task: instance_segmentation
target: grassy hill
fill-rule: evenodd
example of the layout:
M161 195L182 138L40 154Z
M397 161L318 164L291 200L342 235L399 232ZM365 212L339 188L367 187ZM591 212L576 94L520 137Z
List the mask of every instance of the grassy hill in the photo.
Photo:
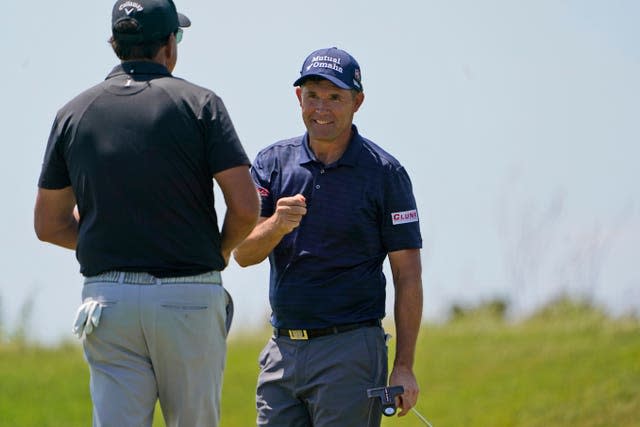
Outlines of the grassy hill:
M505 321L495 306L487 305L471 309L456 309L451 321L442 325L427 324L422 328L417 355L416 371L422 391L417 408L435 427L478 426L504 427L565 426L603 426L628 427L640 425L640 321L636 318L612 319L589 305L562 300L548 306L528 319L515 323ZM88 371L78 344L64 344L52 350L15 342L0 344L0 426L22 427L35 426L69 427L90 425L91 407L88 391ZM255 425L254 392L257 373L257 356L267 336L266 331L251 337L235 337L230 342L223 394L222 427L242 427ZM401 418L384 418L383 426L423 426L414 413ZM158 412L154 426L164 425Z

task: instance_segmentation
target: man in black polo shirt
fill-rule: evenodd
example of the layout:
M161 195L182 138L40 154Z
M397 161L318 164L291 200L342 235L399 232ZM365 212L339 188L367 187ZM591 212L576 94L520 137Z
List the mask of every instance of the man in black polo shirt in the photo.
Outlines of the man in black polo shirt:
M421 320L422 294L420 249L422 244L416 206L409 177L397 160L377 145L360 135L352 120L364 99L358 62L345 51L335 48L314 51L304 62L300 77L294 84L307 131L305 135L278 142L262 150L255 159L251 171L262 200L261 216L254 231L234 252L235 259L243 266L259 263L268 256L271 268L270 297L274 334L261 354L257 394L258 425L307 427L340 426L380 426L381 416L380 399L368 399L367 389L387 385L387 357L386 338L379 321L385 316L385 278L383 274L383 261L388 255L395 285L395 315L397 350L389 385L403 385L404 393L399 399L400 415L405 415L417 401L418 387L413 370L415 346Z
M227 265L232 249L248 235L258 219L259 201L249 173L250 164L223 103L213 92L172 76L183 29L191 24L187 17L177 12L172 0L119 0L113 7L111 45L122 63L114 68L105 81L85 91L58 111L44 157L35 209L35 231L41 240L75 250L85 282L74 331L82 340L90 370L94 426L151 426L155 404L159 397L167 426L217 426L227 335L232 313L231 299L222 286L220 272ZM213 183L214 178L223 193L227 209L221 231L214 206Z

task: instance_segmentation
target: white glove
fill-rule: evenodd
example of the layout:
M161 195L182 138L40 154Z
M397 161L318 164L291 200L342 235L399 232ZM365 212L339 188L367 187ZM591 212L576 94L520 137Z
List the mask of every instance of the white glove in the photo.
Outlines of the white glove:
M98 326L101 314L102 307L98 301L90 300L83 303L78 309L72 332L79 338L81 338L83 334L88 335Z

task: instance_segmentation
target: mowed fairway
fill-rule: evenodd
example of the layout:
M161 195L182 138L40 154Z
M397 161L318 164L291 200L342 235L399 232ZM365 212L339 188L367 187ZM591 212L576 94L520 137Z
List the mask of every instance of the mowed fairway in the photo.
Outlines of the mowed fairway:
M424 325L417 354L416 370L423 391L417 408L435 427L498 426L603 426L628 427L640 425L640 322L636 319L609 319L594 309L565 303L547 309L531 319L511 324L483 312L472 312L444 325ZM88 373L79 345L64 345L53 350L8 343L0 346L0 426L69 427L90 425L91 411L88 390ZM268 334L267 330L249 337L235 337L230 341L223 393L222 427L245 427L255 425L254 395L258 354ZM401 418L384 418L383 426L423 426L414 413ZM165 426L158 411L154 426Z

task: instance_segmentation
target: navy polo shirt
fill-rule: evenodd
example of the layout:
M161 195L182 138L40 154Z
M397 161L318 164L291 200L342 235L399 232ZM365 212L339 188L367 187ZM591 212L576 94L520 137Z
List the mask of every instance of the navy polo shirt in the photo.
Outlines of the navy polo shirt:
M307 213L302 219L300 226L283 238L270 255L270 301L272 309L272 323L275 327L290 328L318 328L373 319L382 319L385 314L385 278L383 272L383 262L388 252L405 249L421 248L422 243L415 200L409 176L399 162L377 145L359 135L357 128L353 125L353 136L343 156L334 164L324 165L316 159L308 145L308 135L277 142L259 152L250 171L262 198L261 217L273 216L278 199L301 193L306 197Z
M213 175L226 169L251 163L241 145L223 102L216 94L209 90L172 76L165 67L157 63L132 61L116 66L104 81L82 93L59 110L51 130L38 186L45 189L61 189L72 185L80 213L79 235L76 253L82 275L91 276L109 270L148 272L158 277L191 275L224 268L224 260L220 251L220 236L214 204Z

